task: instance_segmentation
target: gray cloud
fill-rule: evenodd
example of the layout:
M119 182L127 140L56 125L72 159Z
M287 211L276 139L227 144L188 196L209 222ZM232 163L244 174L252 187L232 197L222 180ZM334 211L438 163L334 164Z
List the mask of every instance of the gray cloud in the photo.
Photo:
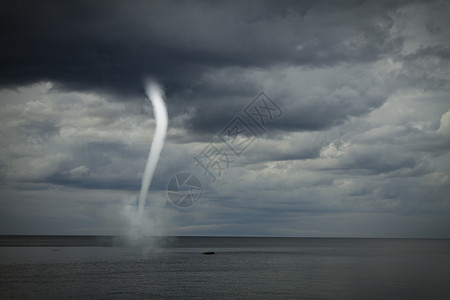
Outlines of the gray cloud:
M161 81L166 90L170 121L167 139L150 192L151 200L164 200L167 183L177 172L192 172L198 176L204 186L200 203L190 210L180 211L167 204L168 213L177 223L175 234L218 234L334 236L449 236L448 224L450 173L450 133L448 19L447 1L350 1L328 2L306 1L251 1L239 2L177 1L86 2L26 1L0 4L0 31L4 47L0 51L0 96L1 108L0 149L1 229L5 233L117 233L121 226L117 214L123 206L134 204L155 125L151 106L142 93L142 76L150 75ZM217 136L238 115L259 135L239 157L235 155L214 183L194 160L210 142L234 155ZM242 111L260 91L265 91L282 110L281 115L267 123L262 131Z
M225 67L262 68L287 64L307 67L328 66L346 62L368 62L376 60L384 55L398 52L402 41L390 32L393 21L394 10L402 3L393 4L387 3L361 5L358 1L338 5L308 2L274 2L270 1L237 3L224 2L210 3L199 0L192 5L186 2L149 2L132 1L126 4L116 1L95 4L80 2L65 4L51 1L46 3L25 3L4 5L2 12L4 43L9 46L2 49L2 62L1 85L6 86L25 84L45 79L54 81L61 88L113 92L119 92L125 95L140 94L142 76L153 75L163 82L171 99L184 98L202 111L212 108L205 104L211 97L222 98L214 104L233 101L230 96L237 92L242 96L249 97L257 92L256 88L238 84L223 85L223 78L219 77L211 82L205 81L209 73ZM195 119L194 127L200 129L210 128L210 122ZM322 126L308 123L295 125L307 128ZM231 72L231 76L240 76L238 72Z

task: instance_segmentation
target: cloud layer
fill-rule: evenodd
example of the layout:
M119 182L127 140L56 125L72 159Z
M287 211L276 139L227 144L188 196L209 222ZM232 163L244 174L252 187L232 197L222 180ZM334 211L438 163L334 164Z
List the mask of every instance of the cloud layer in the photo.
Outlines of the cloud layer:
M1 150L0 154L1 222L2 233L118 233L121 226L117 215L125 202L129 205L135 200L155 126L150 104L145 101L142 79L150 74L165 86L170 121L166 144L149 195L159 201L166 198L167 183L178 171L197 174L204 188L200 202L190 210L178 210L167 202L166 213L174 221L173 234L335 236L412 236L449 237L450 187L449 16L450 7L447 1L408 2L398 1L345 1L334 3L310 1L266 1L226 2L190 1L77 2L69 3L46 1L38 3L31 2L1 4L0 15L3 46L0 52ZM259 136L238 156L232 154L218 134L238 115ZM250 121L243 110L261 91L265 91L282 111L280 116L269 121L263 130ZM214 181L193 160L210 144L226 151L231 159Z

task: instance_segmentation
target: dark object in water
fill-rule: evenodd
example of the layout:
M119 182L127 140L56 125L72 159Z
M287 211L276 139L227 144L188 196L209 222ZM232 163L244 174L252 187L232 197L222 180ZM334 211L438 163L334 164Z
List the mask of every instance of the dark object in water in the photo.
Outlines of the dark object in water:
M212 251L206 251L208 252L204 252L201 254L206 255L212 255L216 253Z

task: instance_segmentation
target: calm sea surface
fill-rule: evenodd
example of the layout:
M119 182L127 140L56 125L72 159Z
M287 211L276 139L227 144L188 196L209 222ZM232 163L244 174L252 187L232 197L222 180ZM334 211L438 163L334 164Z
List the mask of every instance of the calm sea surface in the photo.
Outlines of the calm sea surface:
M111 238L79 237L4 237L0 238L0 299L146 299L151 298L240 299L450 299L450 240L410 239L343 239L313 238L249 238L193 237L173 238L156 252L146 249L118 246ZM214 251L216 255L202 255L206 251Z

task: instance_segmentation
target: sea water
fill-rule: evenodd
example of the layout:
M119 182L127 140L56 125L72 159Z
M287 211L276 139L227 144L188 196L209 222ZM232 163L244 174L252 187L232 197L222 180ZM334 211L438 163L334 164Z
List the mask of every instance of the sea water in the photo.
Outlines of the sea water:
M1 237L0 242L0 299L135 299L182 298L207 299L450 299L450 240L430 239L372 239L304 238L189 237L170 238L166 244L143 253L142 249L117 245L112 238L74 237L17 237L13 238ZM206 251L214 251L215 255L202 255Z

